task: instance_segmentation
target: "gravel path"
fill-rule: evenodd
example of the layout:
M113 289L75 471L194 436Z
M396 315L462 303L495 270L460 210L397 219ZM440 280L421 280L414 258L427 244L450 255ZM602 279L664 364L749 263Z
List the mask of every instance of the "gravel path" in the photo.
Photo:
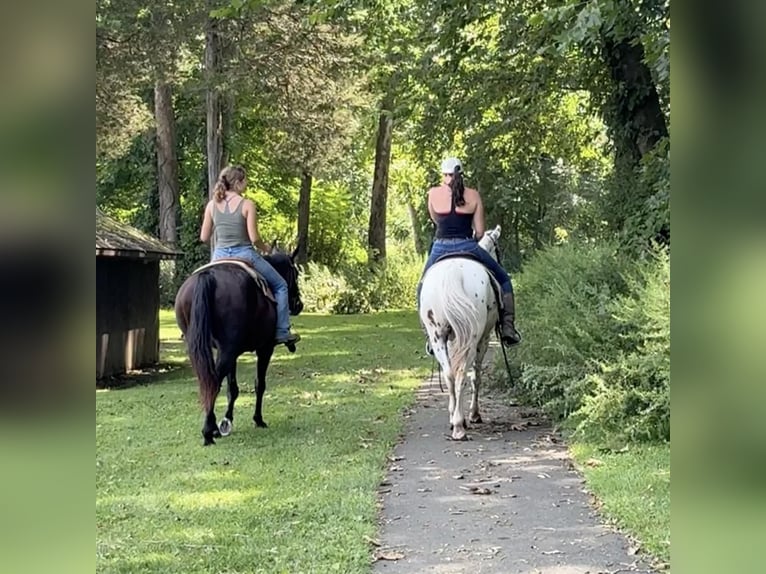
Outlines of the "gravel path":
M584 574L652 573L624 536L602 524L580 475L574 469L560 438L533 414L480 394L483 422L468 429L469 441L455 442L448 439L447 395L439 390L438 378L423 382L417 404L408 417L403 441L395 449L387 479L380 487L382 510L381 533L373 571L378 574L464 573Z

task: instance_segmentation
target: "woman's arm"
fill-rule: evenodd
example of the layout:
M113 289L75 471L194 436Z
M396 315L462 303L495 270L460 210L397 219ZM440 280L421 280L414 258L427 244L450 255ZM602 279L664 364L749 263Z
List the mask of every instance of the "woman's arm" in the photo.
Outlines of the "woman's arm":
M427 205L430 217L433 222L436 222L436 212L433 207L431 201L431 196L433 189L432 187L428 192L427 197Z
M203 218L203 222L201 227L200 236L200 241L207 243L210 239L212 235L213 227L213 216L212 211L213 207L213 203L211 200L206 206Z
M472 223L473 225L475 238L479 240L482 238L485 232L485 220L483 204L480 194L475 190L476 198L476 209L475 209Z
M243 211L246 218L248 235L251 242L262 252L268 254L271 250L271 246L267 244L261 239L258 228L257 215L257 211L254 203L250 200L242 199L246 202L243 207Z

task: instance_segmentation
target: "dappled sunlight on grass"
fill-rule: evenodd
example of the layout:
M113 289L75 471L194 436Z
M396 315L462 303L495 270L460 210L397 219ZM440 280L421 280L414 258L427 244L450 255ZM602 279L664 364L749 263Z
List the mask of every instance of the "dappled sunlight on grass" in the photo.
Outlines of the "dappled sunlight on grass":
M222 508L251 501L258 496L258 489L242 490L229 490L207 491L189 493L171 494L169 501L170 505L177 509L186 509L190 510L210 508Z
M260 572L329 571L361 572L368 569L370 548L364 537L376 534L376 487L383 474L386 457L401 428L400 412L413 401L413 391L431 365L424 359L417 319L413 311L361 316L301 315L293 323L303 338L295 355L277 348L268 373L263 415L270 428L256 428L253 424L255 361L250 353L240 358L237 376L241 393L235 409L234 432L210 448L201 447L202 414L199 407L197 386L171 312L162 311L163 349L183 353L182 369L148 378L141 385L97 394L97 463L97 569L101 572L157 572L178 573L220 571ZM225 382L215 410L222 417L226 402Z

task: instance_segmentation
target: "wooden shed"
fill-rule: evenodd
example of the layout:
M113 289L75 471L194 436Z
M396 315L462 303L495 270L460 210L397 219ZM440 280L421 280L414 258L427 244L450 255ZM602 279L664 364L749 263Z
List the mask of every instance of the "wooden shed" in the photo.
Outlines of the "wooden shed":
M97 208L96 213L96 281L97 379L156 364L159 360L159 260L179 258L181 254L167 247L157 239L134 228L110 218Z

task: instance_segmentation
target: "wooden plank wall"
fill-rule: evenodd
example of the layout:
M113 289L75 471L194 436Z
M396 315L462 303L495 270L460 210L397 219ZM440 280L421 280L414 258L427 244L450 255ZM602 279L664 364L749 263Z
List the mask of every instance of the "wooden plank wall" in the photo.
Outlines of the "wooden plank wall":
M112 257L97 257L97 310L96 325L97 378L119 374L135 369L156 364L159 360L159 262Z

